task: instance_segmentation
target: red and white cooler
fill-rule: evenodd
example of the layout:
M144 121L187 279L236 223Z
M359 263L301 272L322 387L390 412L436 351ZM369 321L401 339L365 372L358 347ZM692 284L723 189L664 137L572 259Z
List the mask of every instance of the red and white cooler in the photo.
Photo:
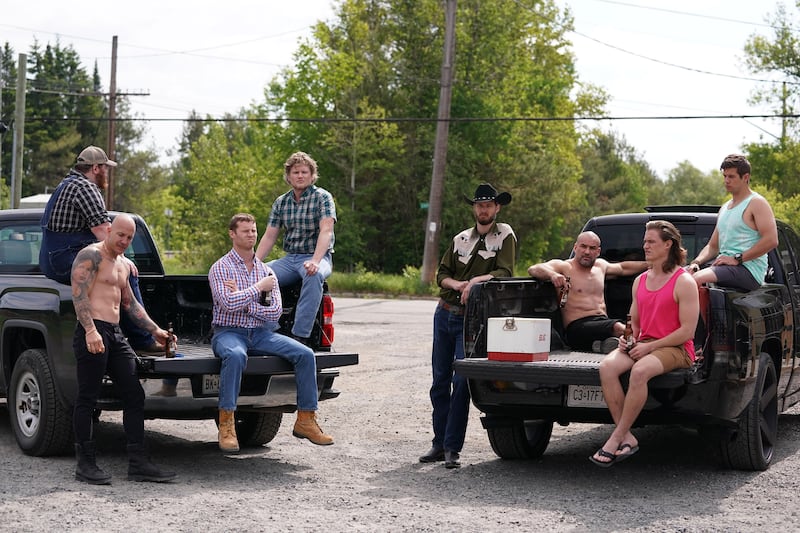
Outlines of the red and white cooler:
M548 359L550 349L551 319L508 317L495 317L488 319L487 334L487 347L488 359L492 360L524 362L543 361Z

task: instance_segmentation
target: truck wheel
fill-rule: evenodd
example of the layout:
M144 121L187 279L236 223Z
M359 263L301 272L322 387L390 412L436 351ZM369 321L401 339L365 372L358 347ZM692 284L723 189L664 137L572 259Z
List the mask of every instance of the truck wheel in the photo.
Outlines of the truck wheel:
M26 455L41 456L64 454L72 447L72 413L57 398L55 384L48 362L46 351L38 349L30 349L23 352L13 368L9 389L8 406L12 428L19 446Z
M737 429L730 431L723 431L721 439L721 454L723 463L726 467L741 470L763 471L767 469L773 456L774 447L777 437L778 405L776 373L772 359L768 354L762 353L759 362L759 372L753 398L740 416Z
M283 414L279 412L245 411L241 411L237 410L234 417L235 421L237 438L241 446L246 447L256 447L271 442L277 434L282 421ZM219 426L218 414L215 418L216 425Z
M487 428L488 437L492 448L496 455L503 459L532 459L540 457L548 446L552 431L553 425L552 421L536 420L518 420L515 424Z

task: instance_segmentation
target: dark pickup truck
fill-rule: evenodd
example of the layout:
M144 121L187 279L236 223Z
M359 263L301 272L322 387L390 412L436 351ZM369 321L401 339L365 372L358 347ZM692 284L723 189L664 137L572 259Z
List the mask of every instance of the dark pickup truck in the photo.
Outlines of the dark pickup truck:
M70 451L72 444L72 408L77 390L72 340L76 321L70 287L45 278L38 265L42 231L40 227L41 209L0 210L0 395L6 398L12 427L20 448L28 455L50 455ZM215 419L217 414L220 360L214 356L210 347L212 300L207 275L166 275L155 244L145 222L135 215L136 235L126 254L138 267L144 304L151 317L163 328L172 323L178 339L177 358L140 356L136 364L146 392L145 418L188 419ZM280 357L251 354L244 373L236 414L237 433L242 446L257 446L271 441L277 433L284 413L296 411L293 367ZM311 338L316 355L319 400L335 399L340 393L332 387L340 367L358 364L358 354L333 352L333 303L326 289ZM291 329L298 287L282 288L284 313L280 321L283 332ZM98 410L119 410L123 407L113 385L110 381L102 388ZM182 378L177 397L164 397L154 395L164 377Z
M777 434L778 414L800 401L800 330L797 326L800 309L800 239L790 227L778 221L779 246L769 253L769 267L766 282L759 289L746 293L710 286L709 324L699 324L695 344L700 356L692 368L673 371L650 380L648 401L636 424L677 424L696 427L713 446L724 467L746 470L765 470L772 460ZM495 453L504 459L540 457L547 449L554 421L564 426L572 422L612 423L599 384L598 365L604 355L571 351L560 341L562 328L558 297L551 282L527 278L493 280L473 289L465 317L465 350L468 358L455 363L456 372L468 378L474 405L485 414L481 419ZM641 245L646 221L667 220L678 226L690 259L696 256L710 238L716 222L716 209L694 206L649 208L647 213L600 216L590 219L583 229L596 232L602 240L602 257L612 262L644 259ZM550 352L546 361L510 362L487 359L487 324L490 317L550 318L552 327ZM630 305L633 278L606 279L605 295L609 316L624 319Z

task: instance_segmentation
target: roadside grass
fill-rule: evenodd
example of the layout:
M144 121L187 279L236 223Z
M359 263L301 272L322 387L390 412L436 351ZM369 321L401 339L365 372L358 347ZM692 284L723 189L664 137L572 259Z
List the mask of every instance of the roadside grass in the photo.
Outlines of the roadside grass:
M420 271L417 267L406 266L401 274L389 274L370 272L358 265L353 272L342 272L334 271L327 281L330 291L335 294L381 295L388 297L433 297L438 295L439 290L435 283L429 284L422 284ZM198 267L181 261L178 257L163 259L166 272L171 275L192 275L205 274L208 272L201 272Z

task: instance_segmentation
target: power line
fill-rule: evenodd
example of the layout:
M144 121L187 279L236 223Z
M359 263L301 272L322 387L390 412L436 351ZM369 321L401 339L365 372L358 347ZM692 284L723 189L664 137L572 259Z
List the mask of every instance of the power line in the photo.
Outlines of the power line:
M612 4L646 10L662 12L697 18L727 22L752 26L758 26L773 29L782 29L770 24L747 21L723 17L711 15L701 14L651 6L647 6L614 0L593 0L602 3Z
M525 4L520 0L511 0L522 8L529 11L544 20L569 32L614 50L648 61L679 69L702 74L726 78L765 83L785 83L793 85L800 85L800 82L767 79L714 72L687 66L677 64L647 56L606 42L578 31L573 28L564 25L542 14L531 7ZM706 18L718 18L714 17L664 9L664 11L668 11L687 16L694 16ZM645 7L642 6L609 0L598 0L633 7ZM730 22L744 23L744 22L731 19Z
M114 121L137 122L194 122L211 123L215 122L230 123L263 123L286 122L313 123L407 123L411 122L432 123L443 121L462 123L515 122L554 122L577 121L599 121L698 120L757 119L793 119L800 118L800 114L764 114L693 115L601 116L499 117L452 117L448 119L441 119L433 117L422 117L370 118L326 117L304 118L280 117L273 118L261 117L207 117L169 118L117 117ZM27 122L42 121L108 121L108 118L96 117L27 117Z

